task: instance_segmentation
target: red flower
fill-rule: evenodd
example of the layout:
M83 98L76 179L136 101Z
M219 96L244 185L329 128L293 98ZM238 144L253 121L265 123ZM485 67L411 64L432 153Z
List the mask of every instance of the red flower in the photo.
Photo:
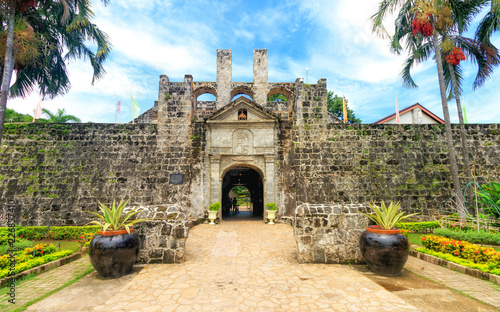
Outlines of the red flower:
M481 252L477 250L476 249L475 253L478 254Z
M457 251L453 254L458 255L459 255L459 252Z

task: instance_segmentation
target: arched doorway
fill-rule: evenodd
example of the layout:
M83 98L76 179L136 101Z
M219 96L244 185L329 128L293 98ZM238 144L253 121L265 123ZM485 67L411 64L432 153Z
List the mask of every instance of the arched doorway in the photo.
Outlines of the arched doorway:
M243 186L247 188L250 194L250 199L253 216L263 217L264 194L262 176L258 171L252 168L243 166L238 166L232 168L225 173L223 177L221 193L222 217L228 217L231 205L231 200L229 194L233 187L238 186Z

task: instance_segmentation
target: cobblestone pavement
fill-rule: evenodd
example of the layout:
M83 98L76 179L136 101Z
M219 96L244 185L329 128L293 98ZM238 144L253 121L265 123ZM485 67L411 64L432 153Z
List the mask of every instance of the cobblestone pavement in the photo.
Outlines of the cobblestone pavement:
M296 258L296 245L291 227L285 224L267 225L259 221L246 221L240 220L212 226L204 224L191 229L186 248L186 261L181 264L154 265L136 266L133 273L117 279L100 279L95 271L78 282L30 307L28 311L221 311L419 311L415 308L347 265L298 264ZM492 305L498 304L498 286L409 256L406 268ZM76 275L74 267L79 261L89 266L88 256L75 262L54 270L63 271L56 276ZM48 273L41 274L36 286L27 285L26 289L39 289L49 278L44 277ZM44 286L53 289L63 284L63 278L58 278L59 285Z
M0 295L0 311L12 311L19 308L30 301L37 299L45 295L51 291L59 287L72 280L86 271L93 268L89 260L87 255L77 260L70 263L41 274L29 280L21 282L15 289L15 305L8 302L10 298L9 294L3 294L5 288L2 289L2 295Z
M416 274L426 277L434 281L442 284L450 288L457 290L483 302L491 305L500 310L500 286L496 284L486 281L458 272L437 265L431 264L423 260L413 257L409 257L408 261L405 266L405 268Z
M267 225L259 221L239 221L237 222L224 222L216 226L200 225L192 228L187 242L185 263L172 265L149 265L117 293L102 305L94 307L93 311L316 311L320 310L341 311L419 311L348 266L313 264L298 264L296 260L296 245L291 227L285 224Z

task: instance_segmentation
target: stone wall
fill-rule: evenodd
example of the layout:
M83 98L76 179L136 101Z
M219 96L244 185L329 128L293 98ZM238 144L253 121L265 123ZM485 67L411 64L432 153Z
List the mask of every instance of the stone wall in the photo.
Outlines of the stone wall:
M170 206L159 206L139 207L142 211L137 215L137 219L143 219L148 218L153 220L145 222L139 223L135 225L140 241L140 248L138 262L143 263L180 263L184 261L184 257L185 243L188 237L189 229L188 218L184 209L174 205Z
M367 206L354 204L316 205L305 204L297 207L295 212L294 229L294 235L297 243L298 251L298 261L301 263L358 263L363 261L359 246L359 239L361 234L369 223L369 219L358 212L366 212L370 210Z
M188 137L184 140L189 142L187 156L181 148L165 141L161 145L157 126L152 124L36 124L6 124L0 155L0 203L3 211L7 200L12 199L17 201L16 222L28 225L82 225L90 221L91 215L84 212L85 210L97 211L97 201L110 204L112 199L131 198L130 205L178 204L183 207L190 207L189 189L192 177L193 158L191 154L191 143ZM181 184L171 184L171 174L184 173ZM5 214L1 213L0 223L5 223Z
M330 124L323 128L308 127L298 124L293 131L293 151L289 151L288 155L292 168L292 187L295 192L297 204L304 203L358 203L388 201L401 201L403 209L411 212L428 213L441 207L452 195L452 187L444 125L374 125ZM468 124L466 129L471 162L474 164L477 182L500 181L500 124ZM458 125L452 125L455 148L460 166L462 157ZM467 179L460 179L465 185Z

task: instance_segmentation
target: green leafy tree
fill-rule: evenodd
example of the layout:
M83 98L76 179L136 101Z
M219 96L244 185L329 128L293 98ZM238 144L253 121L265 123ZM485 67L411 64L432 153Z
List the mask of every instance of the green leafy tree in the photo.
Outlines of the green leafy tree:
M69 115L65 114L65 109L57 109L57 113L52 112L47 109L42 109L42 112L48 117L45 122L54 123L64 123L73 122L80 123L81 121L79 118L73 115Z
M442 37L447 33L449 27L456 23L467 24L467 18L463 17L450 18L446 13L461 1L455 0L422 0L418 1L410 0L383 0L379 6L379 10L372 16L373 30L383 37L391 39L391 50L398 54L405 50L412 54L421 46L427 49L426 58L431 56L433 51L436 62L438 74L438 79L445 124L445 133L449 152L450 168L455 193L459 195L459 211L462 212L464 208L460 203L463 203L460 191L460 182L458 176L458 172L457 161L452 137L450 119L446 91L445 68L450 68L443 63L443 54L441 48ZM396 17L394 25L395 29L393 37L389 36L383 24L385 18L394 14ZM417 35L415 27L417 18L421 27L421 21L425 20L427 30L425 36ZM474 2L473 6L478 14L486 1L482 0L472 0L467 3ZM453 14L459 15L461 12L458 10L452 10ZM447 19L452 20L451 25L448 25ZM468 19L475 14L469 14Z
M269 95L268 102L276 101L280 101L284 102L288 101L288 98L282 94L274 94L270 96Z
M5 122L8 123L27 122L32 122L33 118L34 117L28 114L22 114L17 112L12 109L7 108L6 111L5 118Z
M93 69L93 82L104 74L103 63L110 51L110 47L107 36L92 22L93 14L90 1L86 0L45 0L29 1L5 0L0 2L0 68L3 74L1 82L0 105L0 144L5 120L5 111L8 96L26 96L38 86L40 94L44 97L54 97L69 90L70 86L65 60L80 58L88 59ZM11 77L16 72L16 82L9 88ZM106 5L109 0L101 0ZM91 46L96 48L94 52Z
M335 116L342 120L344 120L343 111L343 98L339 96L334 94L332 91L328 91L327 98L328 108L328 112L332 113ZM346 98L346 102L348 117L348 123L361 123L362 121L358 118L355 115L354 110L350 109L348 104L348 100Z

